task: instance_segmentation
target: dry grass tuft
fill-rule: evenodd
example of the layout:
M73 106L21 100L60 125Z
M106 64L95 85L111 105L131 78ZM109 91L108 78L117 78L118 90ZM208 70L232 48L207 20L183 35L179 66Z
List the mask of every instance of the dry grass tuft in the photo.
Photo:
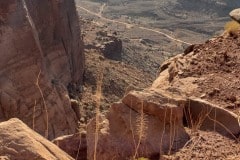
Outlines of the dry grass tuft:
M45 138L47 138L48 140L49 126L48 122L49 123L48 111L45 99L43 93L39 84L40 74L41 76L41 70L40 70L37 78L36 85L41 95L41 96L43 103L44 110L45 114L45 123L46 127L45 134Z
M36 105L36 99L33 107L33 118L32 125L32 129L35 130L35 119Z
M135 158L138 157L138 152L141 142L144 141L145 137L146 139L147 123L145 116L143 108L144 106L143 102L142 102L140 114L137 118L136 122L136 126L137 130L136 131L138 138L138 140L136 144L135 153L133 159L137 159Z
M96 106L95 113L96 111L95 119L96 121L95 122L96 126L95 131L94 149L94 160L97 160L97 148L99 135L98 134L99 130L99 126L100 110L101 101L102 93L102 85L103 81L104 67L102 68L97 81L97 88L95 97L96 99Z
M160 146L160 151L159 152L161 156L163 153L163 149L162 151L163 145L163 141L164 135L166 131L166 118L167 114L167 110L165 107L164 112L164 119L163 123L164 125L163 130L161 135Z
M224 28L226 32L232 34L236 33L239 28L240 28L240 24L238 22L234 21L231 21L226 23Z

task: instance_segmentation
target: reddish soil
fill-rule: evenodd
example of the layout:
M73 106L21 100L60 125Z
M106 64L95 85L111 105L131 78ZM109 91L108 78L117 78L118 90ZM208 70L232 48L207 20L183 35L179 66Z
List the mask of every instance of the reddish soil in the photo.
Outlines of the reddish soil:
M103 36L99 36L99 34L109 34L113 35L112 31L109 31L98 26L93 22L89 20L85 20L81 19L82 28L85 36L83 38L86 47L85 50L85 59L86 57L84 80L84 91L81 96L80 100L81 106L81 123L84 124L90 119L95 116L95 97L97 85L98 77L103 73L102 88L102 96L100 109L101 113L105 113L111 104L120 100L128 90L137 90L145 88L151 85L153 81L156 77L152 74L141 69L140 68L130 64L123 60L115 60L105 57L101 51L97 46L103 45L107 40L107 38ZM129 61L134 61L130 56ZM142 64L136 64L140 66ZM151 65L148 67L151 68Z
M239 115L240 111L240 31L233 35L229 35L226 33L219 37L211 39L204 44L194 46L193 50L195 57L193 57L187 68L186 68L182 77L195 77L200 78L195 82L198 84L198 88L193 96L200 97L229 110ZM162 159L173 160L197 160L201 159L216 160L240 160L240 144L239 139L230 139L214 132L199 131L192 133L190 129L186 129L191 137L191 140L179 151L169 156L163 156Z
M235 35L225 35L208 41L204 44L200 45L196 45L193 50L197 57L193 59L188 68L187 74L195 77L204 78L197 81L198 85L199 85L198 94L201 94L203 99L206 99L211 102L233 111L237 114L240 109L240 31Z
M82 118L83 116L85 121L95 116L95 98L97 82L99 79L98 77L103 73L102 90L102 95L101 104L100 108L102 112L106 112L108 108L111 104L120 100L128 90L138 90L142 88L145 88L152 83L150 77L148 77L140 71L134 67L125 64L121 62L107 59L100 55L99 51L92 49L85 51L86 59L86 68L84 78L84 91L81 96L82 110Z
M210 132L202 131L193 132L189 129L186 129L189 134L191 138L185 146L179 151L170 156L164 156L163 155L162 160L210 160L240 160L240 143L235 140L230 139L219 134L214 132Z
M196 82L199 86L196 93L194 93L195 96L200 97L238 114L240 110L240 32L235 35L236 36L226 35L226 34L217 38L209 40L204 44L194 46L193 51L196 57L192 58L192 60L182 76L199 78ZM93 41L100 43L100 41L96 41L95 35L97 31L93 31L97 28L92 27L89 31L85 30L86 34L84 41L89 43L92 48L85 49L86 59L85 86L81 101L82 105L82 124L86 123L90 118L94 116L95 104L95 94L97 78L103 71L104 75L102 89L103 87L103 93L101 111L105 112L111 103L119 100L124 94L127 86L134 86L129 88L144 88L150 85L153 78L152 74L147 74L135 67L120 61L116 61L103 57L100 51L94 47L97 44L90 44ZM187 128L186 129L192 139L179 151L168 156L164 156L160 159L167 160L185 160L194 159L192 160L204 159L213 160L218 159L223 160L227 159L232 160L240 160L240 144L238 140L228 138L214 132L200 131L193 132Z

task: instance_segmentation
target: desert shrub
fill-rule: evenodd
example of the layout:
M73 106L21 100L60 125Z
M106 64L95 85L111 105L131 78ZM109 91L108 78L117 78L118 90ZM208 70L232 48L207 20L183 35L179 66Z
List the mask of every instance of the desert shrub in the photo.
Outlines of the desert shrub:
M148 158L140 157L142 158L138 158L138 160L150 160Z
M226 23L224 28L226 32L230 33L234 33L235 32L240 28L240 24L238 22L234 21L230 21Z

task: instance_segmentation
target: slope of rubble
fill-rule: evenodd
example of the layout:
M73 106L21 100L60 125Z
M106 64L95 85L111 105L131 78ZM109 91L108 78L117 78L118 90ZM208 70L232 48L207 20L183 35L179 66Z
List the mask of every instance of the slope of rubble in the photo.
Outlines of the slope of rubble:
M203 44L189 46L184 54L178 55L164 62L160 68L159 77L153 82L152 86L140 91L131 91L126 94L123 99L111 106L105 118L103 117L91 120L87 127L88 158L93 158L94 154L94 135L97 119L99 124L98 148L95 155L100 159L106 159L106 157L113 157L121 159L127 158L146 157L153 159L159 159L159 155L164 159L217 159L236 159L239 155L239 150L240 146L239 139L240 132L239 117L239 72L240 68L239 53L239 41L240 31L232 33L225 33L218 37L209 40ZM207 152L198 154L197 152ZM225 146L221 145L228 144Z

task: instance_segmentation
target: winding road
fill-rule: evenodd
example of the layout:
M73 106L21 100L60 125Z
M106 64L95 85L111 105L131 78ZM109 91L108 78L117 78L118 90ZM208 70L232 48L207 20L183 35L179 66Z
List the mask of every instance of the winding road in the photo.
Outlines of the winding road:
M126 28L138 27L140 29L148 31L157 33L158 34L162 35L168 38L173 41L178 42L183 44L192 45L191 43L175 38L170 35L167 34L158 30L145 27L134 24L132 24L120 21L109 19L105 17L102 16L102 14L103 10L106 5L107 4L103 4L100 9L99 13L95 13L93 12L88 9L78 5L76 6L77 8L85 11L92 15L96 16L102 19L103 20L110 22L115 23L121 24L126 26Z

